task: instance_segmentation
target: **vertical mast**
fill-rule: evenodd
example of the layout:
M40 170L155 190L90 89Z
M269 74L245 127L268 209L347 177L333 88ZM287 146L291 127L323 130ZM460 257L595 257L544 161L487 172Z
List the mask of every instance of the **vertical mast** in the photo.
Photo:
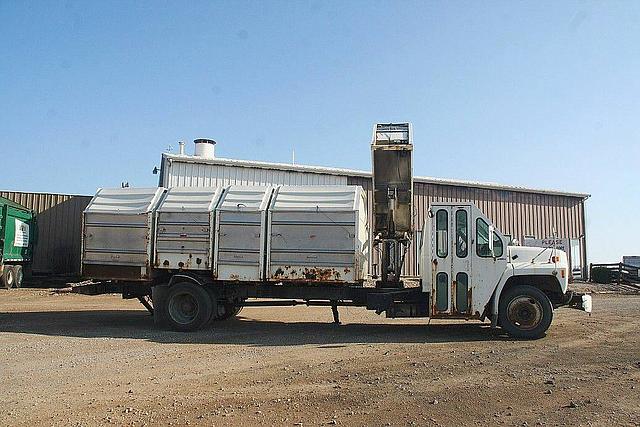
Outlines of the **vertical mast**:
M380 287L403 287L400 278L404 257L410 243L413 229L412 218L413 185L412 164L412 127L410 123L394 123L382 124L374 125L372 145L373 191L374 245L381 254L381 279L376 283Z

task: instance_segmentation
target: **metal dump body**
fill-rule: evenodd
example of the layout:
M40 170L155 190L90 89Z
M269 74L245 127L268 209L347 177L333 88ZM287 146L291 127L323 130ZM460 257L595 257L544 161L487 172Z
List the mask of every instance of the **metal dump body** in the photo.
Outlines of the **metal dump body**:
M212 253L215 210L223 191L222 187L212 188L183 188L175 187L169 189L163 198L156 211L155 242L154 249L155 255L154 267L162 269L203 270L212 270Z
M267 281L342 282L353 283L365 280L368 268L369 234L367 226L366 204L363 189L358 186L283 186L276 189L270 203L268 219L267 250Z
M34 216L32 211L20 205L0 196L0 265L6 262L19 263L30 262L32 258L35 229L35 225Z
M162 188L125 188L121 189L99 189L83 213L83 238L82 269L83 275L91 278L106 279L147 280L151 274L153 223L153 212L166 190Z
M273 192L273 187L257 186L230 186L225 189L216 209L214 245L214 278L221 280L244 281L258 281L263 279L264 257L263 231L266 227L266 213L269 201Z

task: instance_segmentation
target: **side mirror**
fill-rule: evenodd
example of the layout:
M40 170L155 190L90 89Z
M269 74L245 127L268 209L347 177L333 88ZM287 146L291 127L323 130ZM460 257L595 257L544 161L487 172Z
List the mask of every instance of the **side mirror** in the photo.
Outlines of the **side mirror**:
M488 241L489 247L489 251L491 255L491 256L495 258L494 251L494 243L495 229L493 225L489 225L489 237L488 235L489 243Z

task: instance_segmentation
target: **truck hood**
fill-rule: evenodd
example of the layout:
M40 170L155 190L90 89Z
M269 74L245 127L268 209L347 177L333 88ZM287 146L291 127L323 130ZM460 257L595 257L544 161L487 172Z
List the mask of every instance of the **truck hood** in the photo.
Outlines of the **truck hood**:
M566 292L569 274L568 267L568 259L566 253L561 250L552 248L513 246L508 246L509 262L513 270L515 275L524 274L539 274L544 275L551 274L558 278L562 292Z
M515 263L556 264L558 268L567 267L567 256L565 252L561 250L552 248L533 247L521 246L509 246L508 249L509 257L509 261ZM551 257L558 257L555 261Z

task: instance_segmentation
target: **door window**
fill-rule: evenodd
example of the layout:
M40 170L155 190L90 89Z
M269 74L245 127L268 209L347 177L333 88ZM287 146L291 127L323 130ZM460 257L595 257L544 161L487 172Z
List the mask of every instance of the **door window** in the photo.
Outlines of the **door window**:
M465 258L468 253L468 235L467 212L461 209L456 211L456 256L459 258Z
M441 272L436 275L436 307L438 311L446 311L448 308L448 276L446 272Z
M447 233L448 225L448 215L447 210L441 209L436 212L436 244L437 256L443 258L447 257L448 253L448 237Z
M482 218L478 218L476 222L476 251L478 256L483 257L501 257L503 254L503 247L502 240L495 233L493 236L493 249L494 253L492 255L489 243L490 234L489 231L489 225Z
M463 272L459 272L456 276L456 308L459 313L463 313L467 312L468 308L468 275Z

